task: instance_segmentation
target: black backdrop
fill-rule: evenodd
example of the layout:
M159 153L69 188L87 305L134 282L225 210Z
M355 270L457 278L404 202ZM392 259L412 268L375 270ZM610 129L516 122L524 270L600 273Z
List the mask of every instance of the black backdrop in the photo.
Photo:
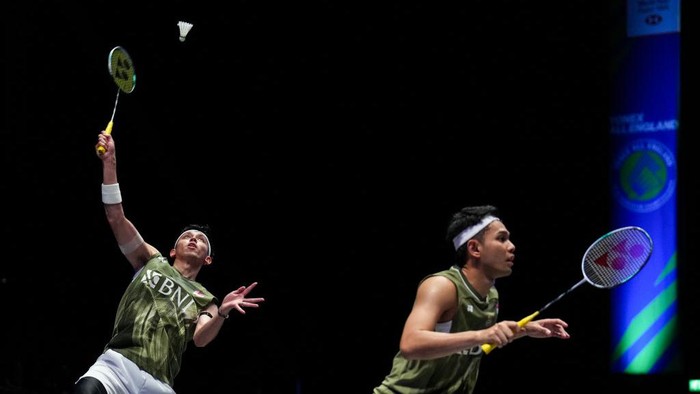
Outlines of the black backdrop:
M131 274L106 225L100 200L101 166L93 151L96 138L112 114L116 89L107 71L107 55L112 46L123 45L134 59L138 80L133 94L121 95L113 132L117 143L120 181L127 214L149 242L167 251L185 223L206 222L213 226L216 261L197 278L218 296L252 280L260 283L254 293L267 299L260 309L230 320L212 346L188 349L176 387L179 393L368 393L387 373L420 277L449 265L450 249L443 237L450 214L465 205L488 203L498 205L518 249L514 275L499 281L502 318L519 320L580 280L580 257L590 243L609 228L607 119L610 11L607 1L571 1L546 4L521 1L481 1L458 5L423 2L373 4L322 2L268 4L242 1L227 5L177 2L164 6L99 1L84 5L38 2L6 5L4 70L6 123L2 136L5 262L0 270L5 334L0 350L0 391L23 393L65 392L98 356L110 334L116 305ZM501 392L536 385L536 390L555 393L606 386L684 388L684 377L625 378L608 374L608 293L585 285L547 311L570 322L571 341L522 340L485 358L477 392ZM688 173L680 174L682 243L691 243L696 190ZM692 268L683 272L684 319L693 314ZM185 42L178 42L178 20L195 24ZM689 168L695 158L682 144L683 161ZM689 334L686 346L697 349Z

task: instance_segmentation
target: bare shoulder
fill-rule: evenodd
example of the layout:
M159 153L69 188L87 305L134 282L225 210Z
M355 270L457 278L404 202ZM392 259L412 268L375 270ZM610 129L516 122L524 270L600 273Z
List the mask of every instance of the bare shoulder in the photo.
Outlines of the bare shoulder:
M420 284L418 290L418 297L425 298L435 301L442 300L442 302L456 300L457 291L453 282L446 277L439 275L433 275L424 279Z
M423 280L420 285L417 292L414 309L428 311L436 318L435 322L446 321L451 319L458 306L457 291L456 287L450 279L440 275L433 275Z

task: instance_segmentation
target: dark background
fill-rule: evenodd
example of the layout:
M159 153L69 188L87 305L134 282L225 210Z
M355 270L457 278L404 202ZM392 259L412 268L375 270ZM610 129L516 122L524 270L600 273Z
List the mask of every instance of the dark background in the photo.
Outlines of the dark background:
M611 15L620 10L606 1L481 1L449 5L438 2L284 2L277 4L249 1L222 3L176 1L157 6L136 2L12 2L5 5L5 124L2 139L5 262L0 267L4 335L0 348L0 393L68 393L72 384L96 359L109 337L118 301L132 274L105 221L100 196L101 167L93 146L112 115L116 90L107 68L107 53L118 44L130 51L138 79L132 94L121 94L114 121L121 189L127 214L147 241L167 252L185 223L212 224L215 264L202 270L197 279L218 296L258 280L254 295L267 298L260 308L232 318L208 348L189 347L174 389L181 393L369 393L388 372L420 278L450 265L451 251L444 235L451 214L465 205L497 204L518 248L514 274L498 281L502 318L516 320L533 312L581 279L580 260L588 245L610 228L608 116ZM484 358L477 393L494 393L527 388L551 394L575 390L663 388L668 392L684 392L688 377L700 377L700 366L689 356L682 376L623 377L608 373L609 292L584 285L546 311L570 323L571 341L523 339ZM680 137L679 216L682 323L696 314L695 270L690 264L698 191L687 169L697 164L684 132L696 123L683 112ZM178 20L195 24L185 42L178 42ZM691 333L685 341L688 355L698 350ZM683 109L695 90L683 91ZM692 61L684 52L684 75Z

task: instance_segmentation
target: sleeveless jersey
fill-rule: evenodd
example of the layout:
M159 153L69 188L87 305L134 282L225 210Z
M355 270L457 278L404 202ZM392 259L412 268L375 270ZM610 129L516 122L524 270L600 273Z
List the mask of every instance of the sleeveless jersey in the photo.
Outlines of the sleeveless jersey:
M483 352L480 345L445 357L429 360L407 360L399 351L394 357L391 371L379 386L374 389L373 394L448 394L455 393L468 394L473 392L478 376L480 363ZM438 275L446 277L454 283L457 289L458 309L452 321L440 323L435 331L454 332L483 329L492 326L497 321L498 309L498 293L495 287L491 288L486 299L482 299L465 278L459 267L454 266L447 270L427 276L424 280L431 276Z
M112 337L105 349L111 349L120 353L157 379L172 386L181 366L182 357L188 342L192 339L199 312L216 298L200 284L184 277L160 254L156 254L137 272L121 299L117 312Z

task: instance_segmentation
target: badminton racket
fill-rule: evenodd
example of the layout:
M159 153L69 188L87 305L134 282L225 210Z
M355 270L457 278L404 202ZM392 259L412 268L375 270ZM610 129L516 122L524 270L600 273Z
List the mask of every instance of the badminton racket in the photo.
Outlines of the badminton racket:
M105 129L105 134L111 134L120 93L121 92L129 94L135 89L136 77L134 66L131 58L127 51L122 46L115 46L110 52L108 56L108 70L114 81L117 86L117 93L111 118ZM97 148L99 154L103 154L106 150L101 146Z
M604 235L591 244L583 256L581 268L584 278L556 298L551 301L539 310L519 321L517 326L522 327L552 305L581 285L587 282L598 288L609 289L624 283L632 278L645 266L651 255L653 248L653 242L649 234L641 227L629 226L616 229ZM487 355L496 347L491 344L483 344L482 349Z

